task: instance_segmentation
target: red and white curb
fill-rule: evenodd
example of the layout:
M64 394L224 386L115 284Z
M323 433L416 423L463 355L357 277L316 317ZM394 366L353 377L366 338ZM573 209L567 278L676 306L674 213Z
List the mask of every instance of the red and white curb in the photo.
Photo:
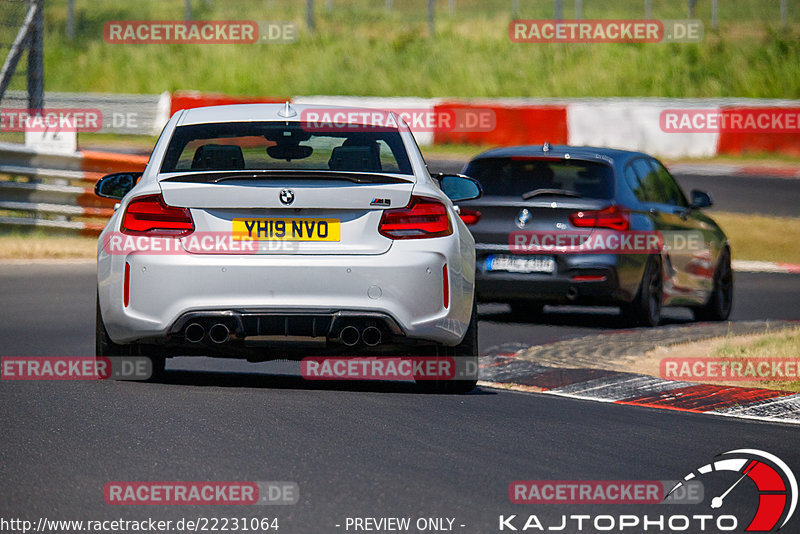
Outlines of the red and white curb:
M671 381L652 376L598 369L571 369L546 367L530 362L520 360L510 355L497 355L481 361L482 375L488 375L479 384L485 387L531 392L594 401L722 416L792 424L800 424L800 394L768 389Z
M752 261L748 260L733 260L732 267L735 272L756 273L773 273L796 274L800 274L800 264L795 264L783 262Z

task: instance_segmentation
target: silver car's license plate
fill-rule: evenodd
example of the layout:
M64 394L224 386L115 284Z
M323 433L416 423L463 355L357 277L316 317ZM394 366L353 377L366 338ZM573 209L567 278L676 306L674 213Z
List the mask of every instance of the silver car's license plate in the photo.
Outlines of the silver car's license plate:
M518 273L544 273L551 274L555 272L555 267L556 263L554 257L545 256L521 257L498 255L491 255L486 258L486 271L502 271Z

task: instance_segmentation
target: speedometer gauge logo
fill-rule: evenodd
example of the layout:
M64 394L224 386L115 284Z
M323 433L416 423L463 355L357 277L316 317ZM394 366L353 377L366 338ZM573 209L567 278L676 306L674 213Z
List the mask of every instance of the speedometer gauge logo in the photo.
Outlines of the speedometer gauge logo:
M701 478L709 473L724 472L733 473L735 477L729 487L710 501L711 509L719 509L725 507L725 499L747 478L757 487L759 503L756 513L746 530L748 532L769 532L784 527L795 512L798 499L798 486L795 476L786 464L779 458L763 451L752 449L737 449L720 454L715 461L701 467L686 476L669 492L668 497L686 482Z

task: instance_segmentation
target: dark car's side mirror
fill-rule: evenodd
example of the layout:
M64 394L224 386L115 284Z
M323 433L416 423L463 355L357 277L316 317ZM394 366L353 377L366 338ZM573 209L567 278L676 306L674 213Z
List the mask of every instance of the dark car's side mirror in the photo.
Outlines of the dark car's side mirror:
M469 176L458 174L440 174L434 176L443 192L454 202L477 199L482 195L483 191L479 182Z
M123 198L137 184L143 173L141 172L123 172L110 174L105 176L98 181L95 186L95 194L100 197L114 199L118 200Z
M697 209L709 207L713 205L713 201L710 195L704 191L696 190L691 190L691 207Z

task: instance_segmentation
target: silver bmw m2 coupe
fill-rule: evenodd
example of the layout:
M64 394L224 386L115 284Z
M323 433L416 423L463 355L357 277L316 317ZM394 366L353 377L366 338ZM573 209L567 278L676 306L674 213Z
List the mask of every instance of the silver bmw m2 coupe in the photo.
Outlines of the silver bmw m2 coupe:
M447 380L419 380L424 389L464 392L474 388L477 370L477 333L474 242L454 202L480 197L480 184L460 174L431 177L409 128L394 113L328 108L321 115L315 107L286 104L216 106L178 111L165 126L143 173L115 173L98 181L96 194L120 201L98 241L96 352L98 356L142 355L150 357L156 375L163 371L166 357L196 355L245 358L251 361L349 355L460 357L461 371Z

